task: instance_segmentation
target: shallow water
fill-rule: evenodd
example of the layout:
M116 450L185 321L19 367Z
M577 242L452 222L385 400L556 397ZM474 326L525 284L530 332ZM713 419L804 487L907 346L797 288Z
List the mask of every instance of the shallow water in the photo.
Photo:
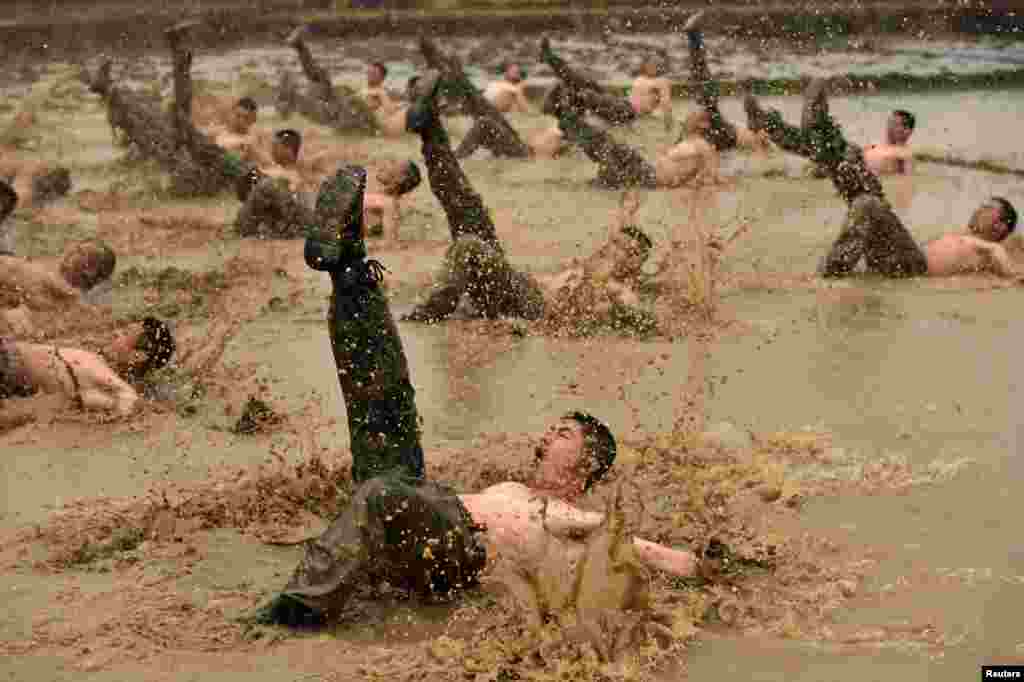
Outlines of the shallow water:
M871 548L879 562L870 582L842 615L846 622L873 624L930 619L960 637L941 661L931 661L927 652L893 650L850 652L807 644L713 637L693 653L688 670L696 678L728 670L745 679L961 679L983 662L1024 657L1014 605L1020 603L1024 557L1011 525L1024 468L1017 458L1021 422L1016 405L1022 292L926 282L896 283L857 281L844 285L729 291L723 313L749 325L751 332L729 334L716 346L710 371L717 379L708 417L763 432L810 426L835 433L835 446L876 456L903 454L916 469L968 459L953 480L898 496L811 499L801 517L809 530ZM668 429L687 373L687 341L557 340L539 337L493 342L473 338L465 325L429 327L401 323L401 331L417 391L427 451L467 447L481 434L537 432L564 410L581 406L603 416L624 439ZM0 498L0 529L43 520L54 507L77 497L137 495L155 481L198 481L210 465L251 465L267 459L269 441L226 434L232 419L223 408L245 396L210 400L189 424L187 446L174 431L119 435L112 443L89 437L88 425L80 427L81 447L4 439L5 491ZM468 161L464 167L493 211L513 262L542 272L594 248L606 233L617 195L587 187L595 168L580 155L543 163ZM731 274L809 274L840 225L845 210L827 182L803 178L801 161L779 155L765 159L739 155L725 162L737 186L713 199L709 221L731 227L748 220L754 227L726 261ZM327 278L303 269L297 243L279 243L290 270L308 290L303 300L283 311L263 314L243 327L224 359L268 381L274 402L292 410L321 395L325 414L344 415L324 323ZM918 113L917 148L1022 165L1007 139L1024 96L1016 91L835 99L832 110L853 140L870 141L881 133L887 112L898 105ZM886 183L898 212L921 241L962 225L982 198L998 193L1024 206L1024 192L1013 178L920 163L913 180ZM403 236L430 241L374 253L390 267L396 313L408 308L425 276L439 264L448 232L440 209L425 186L409 198ZM108 163L114 156L98 106L90 103L75 117L75 129L43 139L43 150L76 167L77 189L104 189L117 174ZM295 553L237 544L228 537L194 579L197 592L253 578L264 588L281 581ZM123 255L118 267L217 269L224 258L245 251L230 241L167 253ZM662 253L669 235L688 219L684 200L666 193L649 193L638 216ZM48 581L26 574L5 577L25 589L18 615L0 623L4 638L23 634L31 604L48 598ZM289 56L274 48L197 59L197 72L212 77L235 62ZM415 139L352 143L352 153L418 159ZM615 135L654 153L667 139L658 125L646 122ZM957 576L955 585L931 589L898 581L927 569ZM348 440L342 419L335 429L316 434L321 442L341 447ZM113 292L117 307L135 307L142 292L128 289ZM790 117L799 116L798 99L766 98ZM546 124L538 115L513 117L523 130ZM209 202L211 215L230 215L231 200ZM739 102L724 101L725 115L739 119ZM468 127L465 119L450 122L456 138ZM22 663L8 662L0 669L14 675ZM95 222L83 218L80 231L95 230ZM267 562L250 575L262 552ZM44 122L67 120L46 113ZM253 659L273 661L272 651Z

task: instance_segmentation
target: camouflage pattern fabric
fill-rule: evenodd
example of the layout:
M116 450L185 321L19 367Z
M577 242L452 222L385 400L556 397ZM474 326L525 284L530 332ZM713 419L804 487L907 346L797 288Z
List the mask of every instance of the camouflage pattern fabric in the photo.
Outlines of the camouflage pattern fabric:
M862 194L851 202L842 230L819 268L820 274L827 277L841 277L851 273L863 256L868 272L894 278L925 275L928 268L926 256L885 200L870 194Z
M721 113L718 106L720 91L719 82L713 78L707 64L705 48L702 31L689 31L688 36L691 70L691 81L695 86L697 103L709 113L711 126L705 134L707 141L720 151L734 150L737 145L737 132L735 126L726 120Z

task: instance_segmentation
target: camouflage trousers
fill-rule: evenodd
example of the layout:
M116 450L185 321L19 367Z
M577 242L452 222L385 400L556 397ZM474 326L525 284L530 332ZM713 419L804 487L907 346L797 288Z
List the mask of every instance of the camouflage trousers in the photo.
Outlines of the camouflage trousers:
M339 91L334 87L328 74L315 60L307 45L301 41L295 45L304 74L312 85L308 92L301 92L288 72L282 75L277 104L279 112L286 117L295 111L315 122L340 132L349 133L356 132L369 134L377 131L377 123L373 112L354 92L346 88Z
M235 228L240 236L274 239L292 239L305 237L310 226L315 224L316 218L313 210L300 194L291 191L285 181L268 178L262 178L246 195L236 217Z
M470 81L457 57L442 54L435 44L427 38L421 41L421 49L429 68L439 70L445 79L445 95L461 100L465 109L474 119L474 124L455 152L456 158L466 158L481 146L497 157L518 158L528 158L532 152L501 112L496 109Z
M884 191L878 177L867 167L861 147L846 141L841 128L828 112L827 100L822 96L809 98L805 103L800 127L788 124L778 110L765 110L758 121L749 121L752 129L764 129L773 143L784 150L811 159L828 175L837 191L847 204L852 204L857 197L867 194L885 200Z
M705 134L707 141L720 151L734 150L737 145L737 131L735 126L724 118L719 109L720 86L718 81L712 77L707 61L702 31L691 31L687 33L689 46L691 73L691 82L695 87L695 96L697 103L707 111L710 117L710 127ZM680 139L687 133L684 129Z
M503 253L490 243L471 236L459 237L449 248L431 295L408 315L408 319L427 322L438 321L451 315L456 309L463 294L467 295L475 308L487 318L520 317L527 319L538 319L544 314L545 302L543 291L534 278L513 268Z
M600 167L595 183L604 188L642 187L654 189L657 185L656 170L637 150L618 142L609 134L590 125L583 117L581 113L563 111L559 118L559 126L569 141L579 146L589 158Z
M280 596L264 609L260 619L264 622L300 624L306 620L329 618L338 614L358 587L386 582L394 586L425 595L448 595L475 584L486 562L486 551L477 528L454 491L437 484L413 482L394 475L370 479L357 488L349 505L320 537L307 543L305 554Z
M631 123L637 119L637 113L628 99L607 93L599 84L571 68L567 62L551 50L546 50L541 57L553 70L562 83L573 91L578 100L586 110L614 125L621 125Z
M850 274L863 257L868 272L894 278L899 277L921 276L927 273L928 266L925 254L885 200L870 194L861 194L851 203L842 229L819 268L820 275L827 277L840 277Z

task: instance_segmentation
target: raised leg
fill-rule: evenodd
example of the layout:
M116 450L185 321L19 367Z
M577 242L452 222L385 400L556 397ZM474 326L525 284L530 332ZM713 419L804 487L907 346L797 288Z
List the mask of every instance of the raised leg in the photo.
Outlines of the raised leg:
M691 80L695 90L697 102L710 114L711 125L706 134L708 141L720 151L733 150L737 144L736 127L724 118L719 109L720 86L717 80L713 78L708 67L705 47L701 27L705 12L701 11L690 18L684 28L688 39L691 68Z
M921 276L927 273L927 261L924 253L885 200L871 194L862 194L852 201L842 229L819 268L819 273L826 277L841 277L850 275L862 257L866 259L867 271L889 277Z

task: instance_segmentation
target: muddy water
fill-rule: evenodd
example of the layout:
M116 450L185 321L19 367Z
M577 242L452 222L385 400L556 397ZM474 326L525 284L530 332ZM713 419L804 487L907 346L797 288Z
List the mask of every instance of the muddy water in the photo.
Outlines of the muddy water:
M932 622L952 637L945 659L932 661L928 651L831 649L808 644L711 637L691 655L690 670L696 679L729 670L741 679L957 679L976 674L980 662L1024 658L1015 605L1021 603L1024 560L1011 525L1024 469L1019 462L1017 395L1021 292L984 290L975 283L886 283L860 281L829 287L729 291L723 309L751 330L726 336L715 349L710 417L762 432L808 426L834 432L836 447L874 457L903 456L918 470L956 471L949 479L902 496L812 500L802 514L809 530L871 548L878 566L842 619L869 625ZM481 434L536 432L563 410L582 405L603 416L626 438L668 428L687 369L686 340L637 343L615 339L573 342L533 336L497 342L476 338L468 325L425 327L400 324L416 385L427 451L466 446ZM78 449L42 440L4 440L5 493L0 500L0 523L4 529L44 519L51 509L75 497L136 495L155 481L194 482L215 464L251 465L266 459L270 441L228 435L230 398L212 399L188 425L189 446L173 430L119 435L113 442L96 440L83 425ZM465 168L493 211L513 261L525 268L542 272L594 247L603 236L617 197L585 186L595 169L581 155L541 164L470 159ZM707 215L727 228L749 220L754 227L726 264L732 275L809 273L841 223L844 209L826 181L805 179L798 159L736 156L725 163L737 186L715 198ZM289 271L306 289L306 296L286 310L266 313L244 326L224 359L266 379L275 404L293 410L317 395L326 414L344 415L324 328L326 279L303 268L296 244L281 243ZM1019 163L1001 131L1011 130L1024 94L995 92L947 95L837 99L831 108L853 139L868 141L880 134L887 111L898 105L918 113L917 147ZM1006 177L920 164L913 180L887 183L898 212L921 240L963 225L973 208L988 194L1002 194L1024 207L1024 191ZM409 201L405 237L426 240L374 253L388 266L396 313L406 310L443 253L446 229L440 209L424 186ZM231 533L213 538L203 568L190 579L197 593L248 581L256 591L280 583L295 554L246 542ZM119 176L98 107L91 103L75 114L74 132L44 139L43 150L81 170L78 188L103 189ZM230 241L157 255L125 254L118 266L212 268L243 249ZM28 571L3 578L0 588L18 588L17 610L0 622L4 638L25 634L34 604L51 601L52 584ZM689 215L682 198L657 193L646 196L639 218L660 248ZM414 139L352 144L353 152L417 159ZM653 153L666 139L658 125L644 123L618 136ZM344 444L348 439L343 422L316 435L324 443ZM128 289L114 293L118 307L136 306L139 293ZM800 103L792 99L767 99L795 119ZM514 117L523 130L546 124L538 115ZM230 216L232 201L208 203L211 214ZM102 575L83 580L92 590L110 589ZM35 241L20 240L30 255L47 255ZM271 651L263 655L267 680L277 666ZM725 114L739 119L739 102L726 100ZM96 218L83 217L79 231L95 230ZM450 124L457 139L468 125L457 119ZM45 113L43 123L58 124L64 114ZM926 572L935 584L919 584Z

